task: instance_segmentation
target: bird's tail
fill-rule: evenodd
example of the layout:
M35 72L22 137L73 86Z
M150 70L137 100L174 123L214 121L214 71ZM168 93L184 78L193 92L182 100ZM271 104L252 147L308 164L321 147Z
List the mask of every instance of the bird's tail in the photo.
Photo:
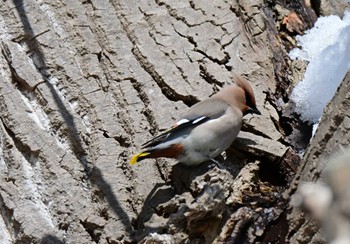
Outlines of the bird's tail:
M145 151L134 155L131 159L129 163L131 165L133 165L142 160L146 158L151 154L151 152Z
M130 162L131 166L142 160L148 158L157 158L161 157L172 158L177 158L183 151L183 145L181 144L173 144L168 147L162 148L150 148L140 153L136 154L131 158Z

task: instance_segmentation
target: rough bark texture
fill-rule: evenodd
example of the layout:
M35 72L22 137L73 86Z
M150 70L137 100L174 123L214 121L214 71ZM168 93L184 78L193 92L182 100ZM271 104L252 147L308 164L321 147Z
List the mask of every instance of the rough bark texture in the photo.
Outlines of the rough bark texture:
M300 78L306 64L290 63L285 50L293 46L293 36L312 26L316 16L310 6L299 1L256 1L146 0L138 1L120 0L60 1L38 0L7 0L0 3L0 36L1 40L0 75L0 242L5 243L171 243L189 242L196 243L226 242L231 243L275 241L283 242L288 232L285 209L286 201L281 195L289 185L297 169L299 158L292 147L293 139L285 138L300 129L297 119L283 115L276 101L280 98L287 102L289 85ZM247 116L241 135L223 157L221 169L205 164L195 168L188 168L169 160L148 160L134 167L128 166L128 160L141 144L174 123L185 109L212 94L226 84L232 83L232 72L243 75L252 83L262 116ZM286 25L282 20L292 12L296 13L300 21Z
M325 110L322 119L315 135L311 142L309 147L302 160L296 177L291 186L290 190L285 193L289 196L296 190L306 182L324 182L324 169L329 162L332 155L343 151L350 143L350 138L349 134L350 126L350 73L349 71L344 80L338 89L337 93ZM299 243L316 243L325 242L325 237L320 228L320 223L316 221L308 215L305 216L304 212L290 204L288 208L290 213L288 215L289 229L288 240ZM334 202L341 201L342 197L347 198L346 191L342 191L342 194L337 194L337 190L340 191L343 187L348 185L346 181L348 178L342 179L341 175L337 172L338 182L339 186L335 186ZM336 215L334 212L323 222L334 230L328 235L332 239L336 239L337 233L335 230L337 224L334 220ZM344 217L348 216L344 209L340 209ZM349 172L349 169L344 168L343 173Z

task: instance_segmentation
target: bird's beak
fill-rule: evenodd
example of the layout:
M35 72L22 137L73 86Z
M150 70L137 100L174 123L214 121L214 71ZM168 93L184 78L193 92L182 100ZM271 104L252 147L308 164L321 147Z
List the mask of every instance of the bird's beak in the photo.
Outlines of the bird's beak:
M247 111L247 113L251 113L261 115L261 112L255 107L249 107Z

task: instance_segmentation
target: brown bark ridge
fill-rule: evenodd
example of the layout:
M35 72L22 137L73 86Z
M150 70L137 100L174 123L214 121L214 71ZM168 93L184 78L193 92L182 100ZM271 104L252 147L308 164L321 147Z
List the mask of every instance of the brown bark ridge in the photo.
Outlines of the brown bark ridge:
M290 118L281 121L281 111L276 102L280 98L287 100L288 85L303 71L291 69L284 45L292 46L292 36L311 26L316 17L310 7L299 1L211 1L191 0L187 1L149 0L134 1L124 0L55 1L43 0L6 0L0 4L0 35L1 43L0 66L0 242L5 243L177 243L183 242L202 243L234 243L268 241L284 238L287 228L282 224L276 227L274 223L286 216L283 211L286 202L282 195L295 173L299 158L284 138L291 130ZM128 161L142 143L174 123L185 109L212 94L224 85L232 83L232 72L242 75L252 83L262 116L247 116L243 130L238 139L222 159L222 167L208 167L207 163L195 168L187 168L170 160L148 160L134 167L128 166ZM292 12L297 21L295 32L291 21L286 29L283 18ZM271 230L278 230L273 237Z

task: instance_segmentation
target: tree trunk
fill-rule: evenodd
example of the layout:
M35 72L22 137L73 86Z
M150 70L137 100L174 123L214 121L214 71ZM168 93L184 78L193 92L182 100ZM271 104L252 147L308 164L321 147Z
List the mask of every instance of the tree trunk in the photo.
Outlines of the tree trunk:
M294 237L298 230L290 227L297 219L287 220L286 205L289 197L282 197L295 192L288 189L299 164L298 145L306 146L309 138L303 135L303 128L311 129L292 115L286 115L279 106L278 99L288 102L288 88L302 76L306 64L289 61L287 51L295 45L293 38L311 26L317 17L311 7L300 1L166 1L92 0L88 1L8 0L0 4L1 53L0 58L0 173L0 240L4 243L175 243L185 242L196 243L226 242L231 243L276 241L281 243ZM171 126L187 108L213 94L225 85L232 83L232 73L240 74L251 81L262 116L245 116L243 132L221 159L221 168L204 164L194 168L188 168L168 159L146 160L134 167L128 164L131 155L137 152L141 144ZM313 150L333 150L332 146L316 147L322 132L329 137L333 127L322 122L298 172L307 180L315 181L319 175L305 176ZM286 21L293 11L298 15L297 19ZM295 209L288 207L291 215Z

